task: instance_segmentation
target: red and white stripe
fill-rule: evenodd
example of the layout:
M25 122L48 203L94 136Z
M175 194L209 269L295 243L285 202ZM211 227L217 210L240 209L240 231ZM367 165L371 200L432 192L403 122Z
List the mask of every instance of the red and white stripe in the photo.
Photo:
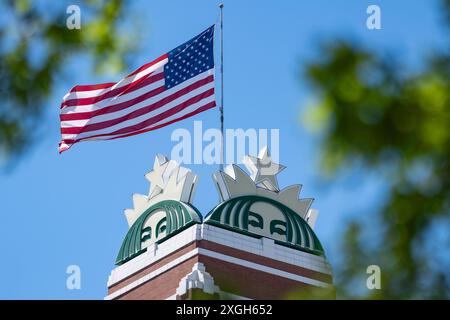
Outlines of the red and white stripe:
M68 149L77 142L88 140L105 140L121 138L157 129L215 107L214 84L214 68L213 68L167 90L164 81L164 66L168 61L168 55L164 55L154 61L141 67L117 83L108 83L93 85L85 85L75 86L64 96L60 111L61 131L62 139L59 146L60 153Z

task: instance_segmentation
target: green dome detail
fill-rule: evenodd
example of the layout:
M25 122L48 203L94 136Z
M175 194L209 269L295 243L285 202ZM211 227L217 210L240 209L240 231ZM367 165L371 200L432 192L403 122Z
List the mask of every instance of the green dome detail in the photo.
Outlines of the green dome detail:
M144 212L139 217L129 229L122 244L115 263L116 265L120 265L130 260L146 251L146 248L142 248L142 244L145 240L147 236L145 235L146 231L144 225L148 218L155 213L161 211L165 212L166 216L165 219L166 226L165 230L166 234L163 238L157 240L156 243L160 243L192 225L197 223L201 223L202 219L201 216L195 208L185 203L174 200L164 200L153 205Z
M276 220L284 226L281 231L286 239L286 241L282 241L274 239L276 243L291 247L306 252L321 256L325 256L324 250L317 236L307 222L294 211L285 205L275 200L265 197L257 195L245 195L232 198L220 204L211 211L204 219L204 223L260 238L267 235L260 234L249 231L249 225L257 226L259 222L262 227L263 222L257 219L253 221L249 220L249 215L261 219L270 219L270 217L263 217L250 211L251 206L256 203L271 204L282 213L284 221ZM272 221L265 221L269 223L272 231Z

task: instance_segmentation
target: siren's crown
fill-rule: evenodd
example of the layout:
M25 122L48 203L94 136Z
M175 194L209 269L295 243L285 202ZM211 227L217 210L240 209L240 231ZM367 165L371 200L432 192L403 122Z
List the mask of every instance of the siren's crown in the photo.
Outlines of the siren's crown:
M164 155L158 154L155 159L154 163L153 170L145 175L146 179L150 182L150 188L148 196L140 194L133 194L133 209L125 209L125 214L130 228L138 217L147 209L156 203L165 200L176 200L190 204L192 200L198 180L198 176L186 168L182 167L174 160L169 160Z
M250 177L238 166L233 164L225 167L224 171L217 171L213 176L222 202L235 197L245 195L257 195L270 198L282 203L293 210L304 219L307 220L308 211L313 201L313 198L299 199L299 195L302 185L292 185L280 190L276 176L281 171L287 167L276 163L272 159L266 146L260 152L258 157L252 156L248 156L244 157L243 162L250 173Z
M224 171L216 171L213 176L221 202L243 195L255 195L267 197L286 205L307 221L313 227L317 214L316 210L310 210L313 198L299 199L299 195L302 187L300 184L292 185L280 190L276 176L280 172L287 167L276 163L272 159L266 146L260 152L258 156L245 156L243 162L250 174L246 174L239 166L233 164L225 167ZM125 214L130 228L138 217L154 204L164 200L177 200L191 205L198 180L198 176L186 168L182 167L175 160L170 160L163 155L159 154L155 158L153 170L145 175L150 184L149 195L133 194L133 209L125 209Z

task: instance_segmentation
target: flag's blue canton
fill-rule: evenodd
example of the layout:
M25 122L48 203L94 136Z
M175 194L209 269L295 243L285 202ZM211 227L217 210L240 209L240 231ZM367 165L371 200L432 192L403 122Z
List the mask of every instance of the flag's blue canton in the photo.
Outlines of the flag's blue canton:
M164 67L165 83L166 88L171 88L189 79L214 67L213 45L214 35L214 26L211 27L192 39L174 49L168 53L169 58Z

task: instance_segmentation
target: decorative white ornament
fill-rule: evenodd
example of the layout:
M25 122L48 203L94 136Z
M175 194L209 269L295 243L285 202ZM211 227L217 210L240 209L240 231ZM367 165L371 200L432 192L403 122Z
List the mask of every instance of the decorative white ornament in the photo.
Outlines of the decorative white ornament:
M133 194L133 209L125 209L125 214L130 228L138 217L147 209L156 203L165 200L176 200L190 204L193 198L198 180L198 176L186 168L182 167L174 160L170 160L164 155L158 154L155 159L153 170L145 175L146 179L151 183L148 196L137 194Z
M259 157L245 156L245 163L251 174L249 177L239 166L233 164L225 167L224 171L216 171L213 176L219 195L221 203L222 202L235 197L246 195L254 195L261 196L273 199L285 205L290 208L306 220L309 210L314 199L310 198L298 199L302 186L298 184L289 186L281 190L279 190L276 174L287 167L274 163L270 157L267 146L260 151ZM315 222L315 218L311 218L311 222Z
M273 162L271 158L267 147L264 147L259 153L258 157L250 156L244 157L243 162L246 167L250 172L250 176L256 185L261 185L267 189L273 191L279 191L278 182L275 176L284 169L287 167Z
M167 183L164 178L164 173L169 165L168 158L158 153L156 157L154 163L153 170L145 175L146 179L151 183L150 185L149 196L151 197L156 195L162 192Z
M188 290L195 289L200 289L204 292L212 295L216 293L220 294L220 289L215 283L213 277L207 272L203 263L196 262L194 265L191 273L190 273L180 280L179 285L176 291L178 296L182 296L187 293Z

